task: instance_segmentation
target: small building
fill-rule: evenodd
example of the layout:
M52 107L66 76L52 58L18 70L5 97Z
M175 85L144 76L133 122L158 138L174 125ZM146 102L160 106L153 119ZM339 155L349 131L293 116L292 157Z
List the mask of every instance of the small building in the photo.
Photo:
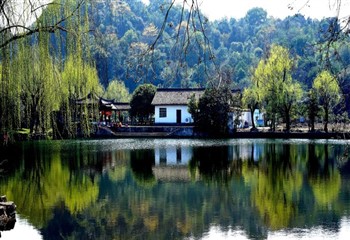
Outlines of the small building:
M100 121L113 122L117 123L118 122L125 122L125 115L129 115L130 108L130 104L129 103L121 102L116 102L113 100L111 100L100 98L99 103L100 117ZM128 114L123 114L123 113L127 113Z
M130 103L126 102L117 102L113 99L106 99L98 96L94 93L89 93L86 97L75 100L76 106L80 107L87 106L90 112L93 112L96 107L97 114L96 119L91 119L92 122L99 121L105 124L113 122L120 122L118 121L125 122L125 114L127 117L130 110ZM79 122L79 119L75 120ZM93 115L92 113L88 115Z
M167 89L158 89L153 99L152 104L155 108L155 124L189 124L193 123L193 119L191 115L188 111L188 104L190 99L193 94L197 100L202 96L205 90L204 88L188 89L190 88L169 88Z

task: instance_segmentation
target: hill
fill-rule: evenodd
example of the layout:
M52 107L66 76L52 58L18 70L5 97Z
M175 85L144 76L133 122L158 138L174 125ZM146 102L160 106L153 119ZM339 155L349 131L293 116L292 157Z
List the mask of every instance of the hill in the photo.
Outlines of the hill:
M316 20L297 15L283 19L277 19L268 17L266 12L260 8L251 9L243 19L223 19L219 21L209 21L203 16L204 33L200 28L194 29L186 22L189 12L184 14L185 18L181 18L182 11L181 7L174 7L169 11L166 23L164 21L169 5L160 0L151 1L148 6L137 0L128 1L99 1L92 5L91 10L90 24L93 28L94 41L92 45L92 50L101 83L106 87L110 81L117 79L123 81L132 92L139 83L152 83L161 87L204 87L211 79L216 77L219 68L234 86L243 88L249 85L251 69L255 68L258 61L267 55L272 44L277 44L288 48L295 61L295 66L293 72L293 77L304 85L305 89L311 87L312 82L320 70L332 63L333 72L342 74L342 84L344 89L348 88L348 74L344 74L350 63L350 48L346 45L339 44L336 50L331 49L334 61L325 61L323 48L327 39L327 30L334 23L334 19ZM158 40L153 51L146 51L158 36L164 23L164 31ZM178 33L190 32L190 43L181 42L181 37Z

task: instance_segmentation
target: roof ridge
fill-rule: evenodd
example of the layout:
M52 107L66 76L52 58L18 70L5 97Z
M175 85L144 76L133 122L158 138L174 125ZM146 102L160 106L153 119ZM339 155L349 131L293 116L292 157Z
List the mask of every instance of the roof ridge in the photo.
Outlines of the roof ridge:
M205 91L205 88L158 88L157 91L161 91L165 92L166 91L173 92L188 91Z

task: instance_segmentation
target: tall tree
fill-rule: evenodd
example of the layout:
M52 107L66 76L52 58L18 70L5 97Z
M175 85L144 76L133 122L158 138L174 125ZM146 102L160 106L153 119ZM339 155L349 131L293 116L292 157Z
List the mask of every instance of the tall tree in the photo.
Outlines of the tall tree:
M133 93L132 96L130 103L130 115L133 117L137 117L140 122L149 121L152 114L153 116L154 113L154 106L151 105L154 96L156 92L156 88L154 85L150 84L144 84L138 86Z
M281 111L286 123L286 131L289 132L290 130L291 118L294 111L301 99L303 95L303 90L299 82L287 82L283 84L281 107L280 111Z
M275 131L278 117L284 117L286 122L286 130L290 131L290 121L293 108L302 95L302 90L300 84L296 82L292 79L291 73L293 62L287 49L277 45L273 45L267 59L261 60L254 72L253 77L253 81L261 98L262 103L266 110L268 118L271 122L271 129Z
M57 89L59 88L59 75L57 67L54 63L53 59L49 52L48 36L40 36L38 45L34 45L30 48L28 48L29 44L25 39L19 46L19 51L16 56L14 62L18 71L14 71L14 74L17 79L13 79L13 81L20 81L21 90L22 88L20 99L22 100L21 105L24 110L22 114L22 126L30 129L31 133L36 133L45 134L50 128L51 130L52 117L51 113L58 110L59 97Z
M315 131L315 125L316 117L318 117L320 109L319 102L318 104L317 93L316 95L315 89L310 89L308 93L307 102L306 104L308 117L309 119L310 131L313 132Z
M201 129L211 134L216 135L222 135L228 133L228 125L230 108L233 103L233 99L231 90L227 87L222 87L218 88L207 88L202 96L199 100L198 105L199 110L197 114L197 118L196 122Z
M0 56L2 68L0 79L1 90L0 95L0 129L7 131L22 127L28 127L33 132L46 133L52 129L57 133L57 121L62 126L61 130L66 129L67 137L75 136L77 128L73 122L80 117L79 128L85 135L89 133L89 118L91 118L87 105L77 107L73 104L76 99L84 97L89 93L100 87L95 67L91 59L88 42L89 22L86 1L79 1L78 6L76 1L68 0L62 0L58 2L45 4L41 1L34 1L28 8L32 10L39 8L43 11L34 16L35 23L29 28L25 28L16 21L17 25L11 20L17 9L14 1L7 0L2 2L0 13L8 15L0 17L5 22L1 22L0 31L1 40L5 45L1 46L1 52ZM24 1L23 6L29 2ZM56 27L51 28L53 23Z
M337 103L338 104L341 99L341 93L339 85L337 79L329 72L325 70L324 70L316 77L313 83L313 88L314 88L319 100L320 105L323 107L324 113L324 131L328 133L328 126L330 110L331 112Z

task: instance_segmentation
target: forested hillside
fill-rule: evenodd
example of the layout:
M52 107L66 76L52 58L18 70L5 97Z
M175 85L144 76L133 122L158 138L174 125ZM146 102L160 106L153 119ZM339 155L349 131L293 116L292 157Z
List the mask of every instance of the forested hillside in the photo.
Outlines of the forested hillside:
M218 71L225 72L232 82L233 86L243 88L249 85L252 70L262 58L266 56L272 44L277 44L289 49L294 61L293 78L299 81L306 89L311 87L313 81L320 70L327 67L334 73L338 73L344 70L350 63L350 48L344 44L338 42L336 50L330 49L330 57L326 58L325 43L328 39L327 30L333 23L332 19L317 20L298 15L281 20L268 17L266 12L260 8L251 9L243 19L224 19L212 22L203 17L204 31L204 36L199 28L197 32L191 32L191 42L185 53L180 52L178 32L186 31L187 21L186 17L181 23L181 6L172 8L165 24L164 32L151 52L146 51L155 40L164 23L164 19L169 6L161 0L150 1L149 5L145 5L138 0L122 1L114 1L110 0L97 2L91 5L90 24L94 28L92 50L101 83L107 88L109 82L115 79L123 81L131 92L140 83L151 83L163 87L190 87L205 86L210 78L215 78ZM346 80L344 73L342 81L344 88ZM205 36L209 41L209 45L204 42Z

